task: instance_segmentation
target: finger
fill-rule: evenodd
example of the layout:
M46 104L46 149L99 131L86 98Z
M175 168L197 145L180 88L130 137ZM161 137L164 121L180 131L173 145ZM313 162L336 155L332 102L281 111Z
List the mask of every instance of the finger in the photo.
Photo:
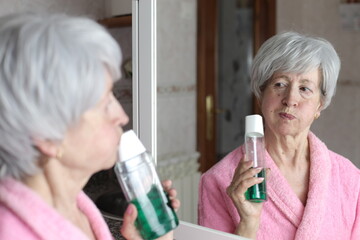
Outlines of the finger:
M135 226L135 221L137 217L137 210L135 206L133 204L129 204L124 214L123 221L120 231L122 236L127 239L130 240L141 240L141 238L139 235Z
M172 188L173 189L169 189L167 192L168 195L170 199L172 199L176 198L177 194L177 193L176 189Z
M245 157L241 159L236 169L235 170L233 178L238 178L238 176L242 174L244 172L249 169L253 166L253 163L250 161L246 161L246 158Z
M253 178L257 174L263 170L263 168L251 168L243 172L239 175L235 177L234 177L231 183L231 185L235 185L236 186L238 185L245 179Z
M179 207L180 209L181 204L180 200L176 199L172 199L171 201L171 205L174 210L177 211L178 211Z
M233 200L237 200L238 201L243 202L246 200L244 195L247 190L247 189L256 184L258 184L264 181L264 178L260 178L253 177L245 179L237 186L232 186L228 188L227 189L227 193Z
M167 191L170 189L171 189L172 183L172 181L170 180L164 180L163 182L162 180L162 185L164 190Z

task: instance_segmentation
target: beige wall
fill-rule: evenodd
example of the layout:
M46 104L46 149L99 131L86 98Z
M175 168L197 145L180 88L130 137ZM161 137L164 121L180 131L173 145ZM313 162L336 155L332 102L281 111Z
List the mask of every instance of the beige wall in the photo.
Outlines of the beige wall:
M157 0L157 90L157 122L158 138L157 147L159 165L163 161L167 161L171 159L193 159L193 155L196 154L196 47L197 5L195 0Z
M178 213L179 218L184 221L195 223L197 222L197 200L199 173L197 173L198 165L197 160L199 155L196 151L196 69L197 1L193 0L157 0L157 119L157 144L158 162L157 169L161 179L172 179L182 205Z
M341 0L277 0L277 31L293 30L323 37L330 41L336 49L342 61L342 67L337 88L337 92L331 105L324 111L319 119L314 124L312 129L327 145L332 150L348 158L360 168L360 105L357 104L360 102L360 31L354 31L344 30L341 26L341 20L339 10Z
M61 12L74 15L85 15L90 17L94 19L99 19L104 17L104 0L75 0L77 1L69 0L13 0L1 0L0 7L0 15L3 15L9 13L25 11L48 12L54 13L55 12Z

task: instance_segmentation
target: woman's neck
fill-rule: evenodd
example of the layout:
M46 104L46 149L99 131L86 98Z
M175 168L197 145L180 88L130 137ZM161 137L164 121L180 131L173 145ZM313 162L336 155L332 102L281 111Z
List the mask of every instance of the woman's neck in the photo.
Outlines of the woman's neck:
M308 134L302 134L295 136L279 136L272 133L266 133L265 131L266 148L268 152L278 166L282 165L291 166L289 167L303 166L305 160L307 163L309 160L309 147L307 138Z
M38 174L27 178L22 182L38 194L51 206L57 210L61 215L79 228L91 239L95 239L94 233L87 218L77 205L77 197L89 179L90 175L83 172L68 168L64 166L56 159L49 159L42 166L42 171Z
M310 156L309 145L307 137L308 134L304 134L299 136L294 137L290 136L280 137L266 133L266 147L268 152L280 171L287 181L294 192L302 203L306 205L308 191L309 187L310 169Z
M76 200L78 195L89 179L85 177L81 177L75 172L70 171L55 159L50 159L42 166L42 170L36 175L28 177L22 182L34 191L50 205L56 209L62 214L66 216L72 211L77 208L77 204Z

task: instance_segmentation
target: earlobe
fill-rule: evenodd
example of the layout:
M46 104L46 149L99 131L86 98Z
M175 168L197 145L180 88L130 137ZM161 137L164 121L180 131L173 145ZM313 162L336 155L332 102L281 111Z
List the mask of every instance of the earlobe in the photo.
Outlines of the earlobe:
M321 99L318 107L319 115L322 110L324 103L323 105L323 101L325 100Z
M317 111L314 116L314 118L315 120L319 118L321 114L321 112L322 104L320 104Z
M321 100L320 102L317 109L317 113L316 112L315 116L318 115L318 118L320 116L323 106L323 104Z
M59 146L58 144L54 142L49 140L35 139L34 140L34 144L39 151L44 155L50 157L57 157L59 150Z
M320 112L319 112L315 114L314 118L315 120L319 118L320 114Z

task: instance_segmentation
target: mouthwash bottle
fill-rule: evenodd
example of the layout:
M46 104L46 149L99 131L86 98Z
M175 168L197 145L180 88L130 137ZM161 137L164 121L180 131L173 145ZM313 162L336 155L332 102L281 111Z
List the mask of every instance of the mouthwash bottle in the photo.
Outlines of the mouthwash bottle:
M265 145L264 136L262 116L256 114L246 116L245 121L245 142L246 156L247 160L253 162L253 168L262 168L262 170L257 174L253 177L260 177L265 178L263 182L252 186L245 192L245 196L247 200L254 202L262 202L267 200L266 186L265 165Z
M115 172L124 194L128 201L136 206L138 212L138 216L135 222L137 228L144 239L157 239L178 226L179 221L169 199L163 189L153 163L151 155L147 153L145 148L139 139L133 131L129 130L122 135L119 147L119 159L115 165Z

